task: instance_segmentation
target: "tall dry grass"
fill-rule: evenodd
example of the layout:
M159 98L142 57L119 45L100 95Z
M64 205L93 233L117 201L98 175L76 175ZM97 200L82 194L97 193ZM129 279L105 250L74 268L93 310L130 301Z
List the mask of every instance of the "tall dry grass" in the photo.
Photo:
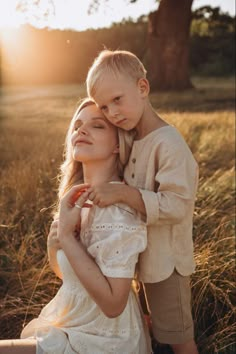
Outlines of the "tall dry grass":
M48 267L46 252L46 240L51 220L51 212L56 199L57 179L58 169L62 158L63 144L66 129L79 97L84 96L84 88L75 86L57 86L36 88L9 88L3 90L1 101L0 130L0 291L1 306L0 311L0 326L1 338L11 338L18 337L25 323L38 314L43 305L49 301L57 290L60 283ZM196 79L197 90L180 93L166 93L152 94L151 99L154 106L164 118L179 129L189 144L200 166L200 179L194 219L194 237L197 268L192 278L193 304L193 312L196 325L196 337L201 354L222 353L235 353L235 296L234 292L235 260L234 223L235 222L234 185L235 138L234 113L234 84L232 80L203 81ZM163 354L170 351L164 347L155 349Z

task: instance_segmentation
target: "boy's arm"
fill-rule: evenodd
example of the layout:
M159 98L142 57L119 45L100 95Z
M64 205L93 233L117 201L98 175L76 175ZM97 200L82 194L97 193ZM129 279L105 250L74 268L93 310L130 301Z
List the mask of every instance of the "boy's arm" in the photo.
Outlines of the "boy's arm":
M89 193L89 199L96 205L100 207L105 207L119 203L125 204L140 213L144 216L146 216L146 210L144 202L142 196L140 192L137 188L124 184L119 184L105 183L98 186L90 187L87 192Z
M157 152L158 158L158 170L155 176L155 183L159 186L157 191L136 188L128 185L120 184L105 184L98 186L89 188L89 199L101 208L112 204L123 203L138 211L143 215L147 225L160 224L179 224L189 212L193 210L198 179L198 166L191 153L186 147L186 145L181 144L177 141L176 145L171 145L165 146Z
M155 182L159 189L155 192L148 190L140 189L143 201L145 205L147 218L146 219L147 225L151 225L155 224L164 225L179 224L184 220L187 215L188 219L193 212L198 180L198 166L190 150L182 143L177 140L175 145L171 144L165 144L158 152L158 168L155 177Z

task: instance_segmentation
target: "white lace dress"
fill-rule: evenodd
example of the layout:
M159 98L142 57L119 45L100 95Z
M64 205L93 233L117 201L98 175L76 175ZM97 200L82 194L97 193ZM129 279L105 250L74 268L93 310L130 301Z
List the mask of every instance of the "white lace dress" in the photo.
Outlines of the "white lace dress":
M59 250L56 255L63 277L63 284L56 295L42 310L38 318L31 321L22 331L21 338L33 337L37 338L37 353L60 354L142 354L150 353L148 347L141 313L135 295L131 289L126 307L122 314L116 318L107 318L91 298L80 282L63 251ZM105 208L94 207L82 209L81 240L86 247L88 252L96 261L104 275L109 277L130 278L134 277L135 267L139 253L145 249L147 244L146 227L135 214L134 211L123 205L113 206Z

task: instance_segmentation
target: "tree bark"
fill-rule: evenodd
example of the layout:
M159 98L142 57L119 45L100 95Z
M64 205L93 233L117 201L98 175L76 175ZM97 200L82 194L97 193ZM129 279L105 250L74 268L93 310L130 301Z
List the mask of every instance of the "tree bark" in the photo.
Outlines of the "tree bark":
M149 15L148 44L150 54L149 73L149 78L152 90L182 90L194 87L193 86L190 80L189 67L189 42L191 19L192 15L191 8L193 0L161 0L158 10Z

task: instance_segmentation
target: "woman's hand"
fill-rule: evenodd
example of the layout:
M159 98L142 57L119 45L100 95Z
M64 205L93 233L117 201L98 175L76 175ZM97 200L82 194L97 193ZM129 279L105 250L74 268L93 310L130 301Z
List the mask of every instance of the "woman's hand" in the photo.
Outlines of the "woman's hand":
M50 229L47 240L47 244L48 248L52 248L56 251L60 249L61 249L60 243L58 237L58 219L57 219L53 221L50 227Z
M79 185L71 188L63 197L60 202L59 215L58 231L58 235L59 241L63 244L68 238L75 237L78 235L80 229L81 215L81 210L85 203L88 198L88 194L84 186ZM81 193L81 189L84 191Z
M58 236L58 219L57 219L52 222L47 240L47 248L49 263L52 269L57 276L61 279L62 279L62 275L59 267L57 261L57 251L62 248L61 247L60 242Z

